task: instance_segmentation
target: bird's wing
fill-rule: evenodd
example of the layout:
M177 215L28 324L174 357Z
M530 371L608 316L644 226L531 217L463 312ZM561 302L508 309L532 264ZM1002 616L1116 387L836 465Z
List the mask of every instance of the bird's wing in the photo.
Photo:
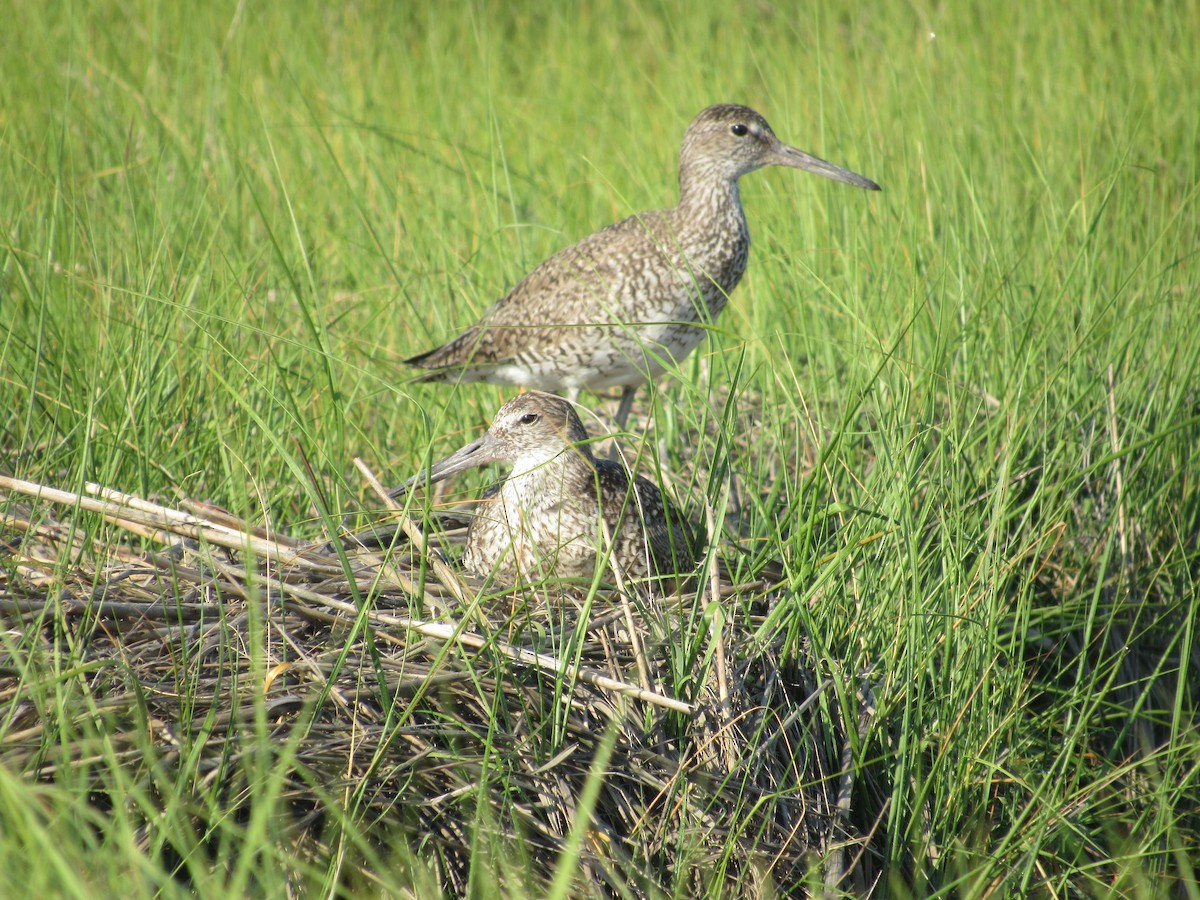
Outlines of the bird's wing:
M636 496L628 498L622 514L626 517L633 517L641 526L633 530L640 544L644 533L656 574L664 576L689 572L693 566L696 546L692 529L663 495L657 486L644 477L636 476L633 480ZM611 496L620 496L628 493L629 477L623 466L611 460L599 459L594 462L601 481L606 483ZM615 531L622 536L629 533L618 524ZM632 548L634 553L644 552L645 547Z
M645 277L650 269L662 266L663 215L660 211L627 218L603 229L560 251L540 264L484 315L480 323L490 327L532 327L572 325L606 325L613 321L612 311L630 285Z
M464 366L472 367L472 380L486 379L484 373L490 369L501 369L515 362L513 347L531 356L554 353L571 342L563 329L606 327L622 321L621 304L641 290L650 290L664 268L663 248L669 229L664 213L657 211L626 219L602 229L544 261L482 315L480 321L443 346L406 360L408 364L434 370L418 377L417 381L452 381Z
M693 531L686 521L663 496L657 487L646 479L639 476L635 481L643 512L645 530L652 557L659 575L683 574L691 570L695 561L696 541Z

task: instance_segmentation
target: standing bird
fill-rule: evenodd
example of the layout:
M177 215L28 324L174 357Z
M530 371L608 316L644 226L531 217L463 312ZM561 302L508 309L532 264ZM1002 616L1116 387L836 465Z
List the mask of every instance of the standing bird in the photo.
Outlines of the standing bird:
M598 231L544 261L483 315L481 320L449 343L405 361L429 371L414 380L428 382L488 382L562 392L574 401L583 387L596 391L619 385L623 390L615 421L623 428L638 384L654 379L690 354L720 313L746 269L750 237L739 194L738 178L770 164L797 168L870 190L880 190L875 182L782 143L762 116L746 106L726 104L707 107L691 122L683 138L680 160L680 201L674 208L638 214Z
M504 481L486 491L469 526L464 561L466 570L480 576L495 575L508 584L548 577L592 579L611 542L611 552L623 573L630 578L658 577L673 585L677 576L689 573L694 564L691 532L653 483L639 476L633 478L619 463L594 457L588 444L589 436L569 400L547 393L530 391L503 404L485 435L405 482L393 495L421 484L437 482L466 469L495 462L509 463L513 469Z

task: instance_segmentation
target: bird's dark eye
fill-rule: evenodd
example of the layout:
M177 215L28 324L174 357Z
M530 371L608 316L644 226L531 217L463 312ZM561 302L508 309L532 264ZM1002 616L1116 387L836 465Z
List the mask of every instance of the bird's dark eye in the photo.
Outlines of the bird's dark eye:
M519 420L519 424L524 425L531 425L538 421L540 417L538 414L532 413L526 413Z
M749 131L748 125L739 122L732 125L730 129L731 133L739 137L747 135Z

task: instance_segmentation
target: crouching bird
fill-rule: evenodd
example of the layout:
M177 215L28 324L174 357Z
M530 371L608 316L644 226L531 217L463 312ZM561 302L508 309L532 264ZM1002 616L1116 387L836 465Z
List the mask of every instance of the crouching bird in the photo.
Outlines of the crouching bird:
M514 398L499 408L486 434L412 478L392 492L394 496L422 484L433 483L470 468L497 462L511 465L509 476L485 492L470 522L463 562L469 573L513 584L551 577L592 580L599 564L616 569L626 579L651 579L671 591L691 572L695 561L693 533L656 486L643 477L631 475L620 463L593 456L588 434L569 400L536 390Z

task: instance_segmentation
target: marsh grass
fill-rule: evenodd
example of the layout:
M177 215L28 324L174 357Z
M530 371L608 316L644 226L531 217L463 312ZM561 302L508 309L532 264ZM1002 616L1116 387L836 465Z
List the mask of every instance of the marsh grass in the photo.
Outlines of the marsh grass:
M79 493L89 480L145 497L209 499L251 523L315 539L369 495L351 461L360 456L398 481L484 426L507 392L484 385L451 390L405 385L398 361L454 334L540 259L574 239L635 210L674 202L676 146L689 118L710 101L741 100L762 110L782 138L878 180L877 196L787 172L754 173L741 186L755 241L749 272L708 341L639 408L629 446L697 520L714 522L731 573L777 562L783 586L755 632L833 680L817 706L824 723L855 722L864 681L876 710L852 755L851 826L865 837L877 895L1198 895L1197 640L1200 431L1197 3L1060 7L745 6L594 3L550 13L531 3L461 7L144 3L10 6L0 65L0 449L5 473ZM375 806L312 779L326 839L302 849L284 827L305 730L273 742L269 708L252 694L237 730L238 763L202 777L189 739L171 756L145 703L111 711L90 686L112 678L139 692L131 660L94 657L62 609L59 591L130 540L91 513L52 514L76 534L33 594L19 565L26 532L5 531L4 598L43 599L41 614L4 614L0 744L37 719L38 750L0 765L3 893L107 894L429 892L455 888L402 836L382 838ZM543 870L513 819L523 800L517 789L478 802L467 835L473 893L520 893ZM265 679L267 620L248 603L246 626L206 652L242 655L248 685ZM581 824L547 882L581 894L594 889L565 875L588 840ZM193 647L167 642L182 684L195 674ZM631 888L685 894L693 886L664 877L655 889L630 878ZM388 654L379 647L352 663L372 672Z

